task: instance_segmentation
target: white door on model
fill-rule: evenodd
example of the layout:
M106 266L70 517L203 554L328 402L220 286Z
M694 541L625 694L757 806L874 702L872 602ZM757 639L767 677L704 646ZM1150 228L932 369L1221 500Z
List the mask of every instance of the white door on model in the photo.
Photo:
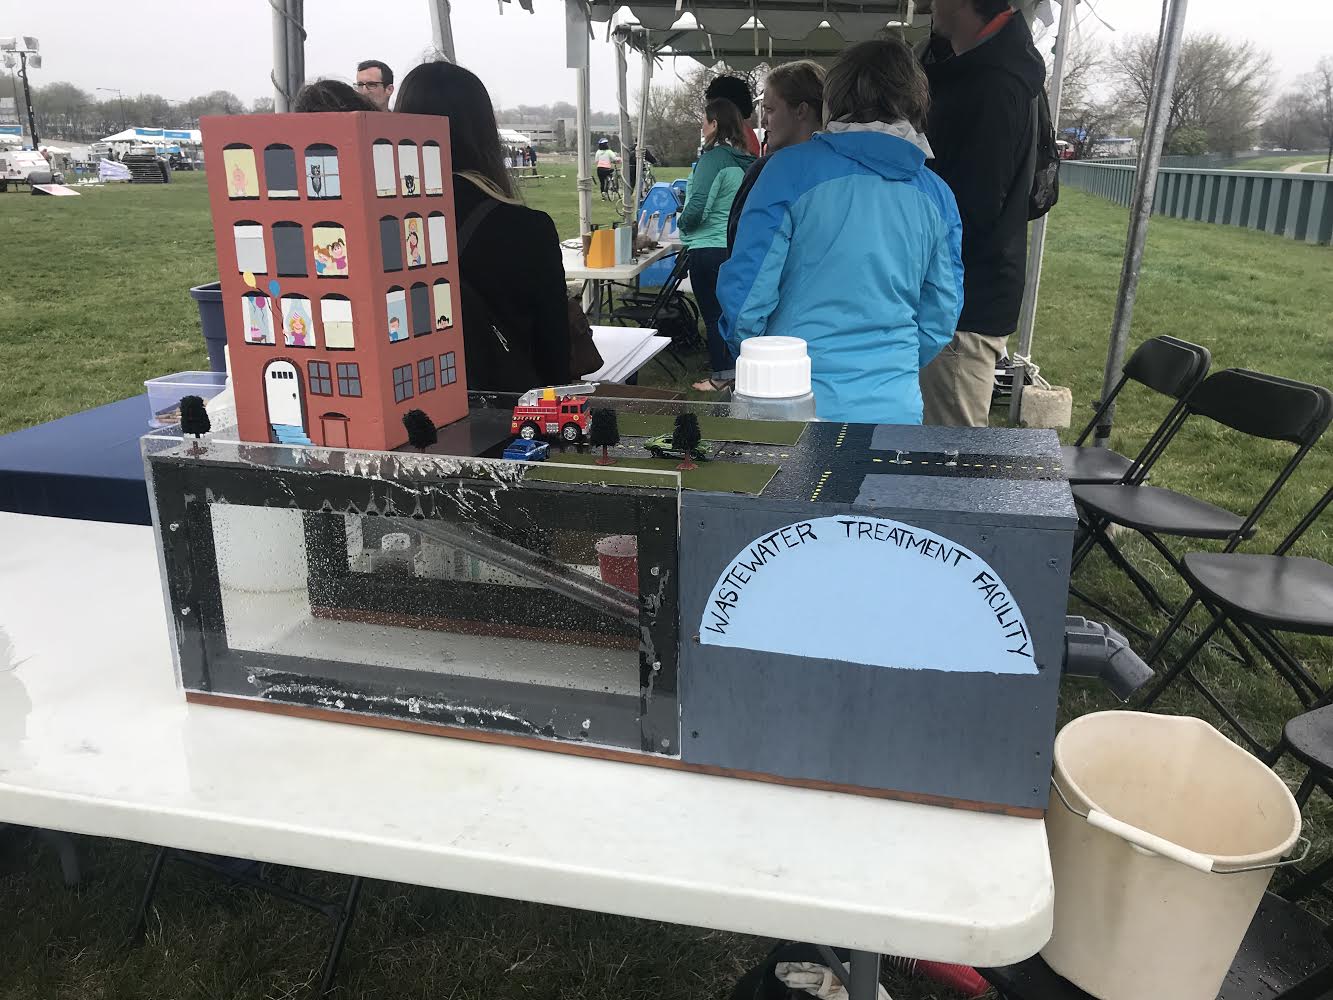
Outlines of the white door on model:
M265 389L270 424L302 427L302 413L299 384L295 368L291 363L284 361L273 361L265 369Z

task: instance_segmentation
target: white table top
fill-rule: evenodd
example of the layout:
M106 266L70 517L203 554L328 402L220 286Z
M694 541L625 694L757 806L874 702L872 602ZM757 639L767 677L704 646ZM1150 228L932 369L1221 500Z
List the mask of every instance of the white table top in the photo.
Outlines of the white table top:
M659 246L653 250L640 255L632 264L617 265L609 268L590 268L584 265L581 250L561 246L566 280L571 281L593 280L598 281L632 281L648 266L679 249L674 246Z
M186 704L175 686L151 529L0 513L0 820L430 886L741 932L983 966L1009 963L1033 955L1049 938L1054 892L1042 822L331 723Z

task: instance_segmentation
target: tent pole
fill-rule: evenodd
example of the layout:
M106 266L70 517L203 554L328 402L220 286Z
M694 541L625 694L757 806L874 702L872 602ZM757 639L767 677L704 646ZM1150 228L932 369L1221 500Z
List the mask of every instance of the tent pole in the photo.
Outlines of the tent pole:
M1119 289L1109 344L1100 399L1107 400L1119 378L1127 348L1149 220L1151 213L1169 116L1168 109L1174 89L1177 65L1183 34L1188 0L1163 0L1169 7L1164 18L1146 129L1138 165ZM1114 404L1106 410L1095 432L1094 445L1104 448L1111 433L1114 416Z
M653 60L650 33L645 30L643 40L643 61L636 157L637 176L640 180L634 193L634 218L638 218L640 213L642 181L645 175L645 160L649 99L653 67Z
M626 221L631 219L634 206L633 185L630 180L630 156L629 152L631 136L627 89L627 58L625 41L617 40L615 44L617 79L619 137L621 158L622 201L621 212Z
M278 113L288 112L290 108L287 31L286 5L284 0L269 0L272 11L273 53L273 64L271 78L274 88L274 110Z
M287 8L287 80L289 103L294 102L296 95L304 84L305 73L304 66L304 54L305 32L303 21L304 0L286 0Z
M456 58L451 21L450 0L429 0L429 4L432 26L432 45L437 53L450 63L456 62Z
M592 205L591 198L590 148L589 31L589 12L584 0L566 0L566 24L567 66L576 70L576 126L577 184L579 199L579 229L581 236L591 232Z
M1024 291L1019 320L1017 348L1011 354L1011 360L1021 357L1029 360L1031 356L1037 303L1043 262L1046 231L1049 215L1036 219L1031 228ZM1073 15L1077 0L1061 0L1061 8L1053 63L1048 93L1052 123L1058 133L1066 57L1074 22ZM1024 362L1011 368L1013 379L1009 418L1010 424L1016 426L1020 423L1022 399L1028 365Z

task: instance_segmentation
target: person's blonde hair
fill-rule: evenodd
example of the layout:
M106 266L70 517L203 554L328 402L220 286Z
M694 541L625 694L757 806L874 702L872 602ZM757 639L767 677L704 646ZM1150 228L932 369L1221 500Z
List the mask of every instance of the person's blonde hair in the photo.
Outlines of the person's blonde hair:
M770 70L764 81L765 94L772 92L794 109L802 103L808 103L818 116L822 116L823 93L827 71L813 60L799 60L779 65Z
M847 49L837 58L825 77L824 102L827 121L864 122L905 120L919 130L924 128L929 105L929 89L925 75L911 51L904 42L896 38L862 42Z

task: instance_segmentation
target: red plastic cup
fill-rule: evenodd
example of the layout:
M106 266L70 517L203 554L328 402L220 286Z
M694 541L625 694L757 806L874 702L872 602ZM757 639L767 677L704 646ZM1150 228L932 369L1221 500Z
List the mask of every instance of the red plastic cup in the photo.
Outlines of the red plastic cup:
M633 535L612 535L599 540L594 547L598 556L600 576L603 582L629 593L637 596L639 592L637 549L637 537Z

